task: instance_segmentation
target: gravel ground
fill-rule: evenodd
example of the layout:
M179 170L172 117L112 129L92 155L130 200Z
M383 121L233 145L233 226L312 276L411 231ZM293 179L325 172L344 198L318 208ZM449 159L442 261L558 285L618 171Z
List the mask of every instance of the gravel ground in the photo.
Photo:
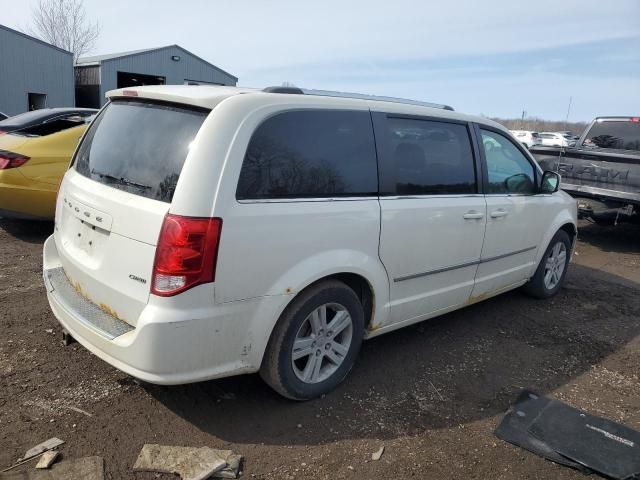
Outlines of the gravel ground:
M492 431L520 390L528 386L576 406L640 430L640 226L601 227L582 223L577 251L564 288L553 300L537 302L517 290L419 325L412 326L365 343L358 363L342 386L326 398L298 404L278 397L254 375L177 387L163 387L141 384L103 362L78 345L61 346L61 329L49 309L41 279L41 248L52 225L0 220L0 408L0 469L13 463L28 448L54 435L65 440L64 458L99 455L105 458L107 479L158 479L154 473L134 473L131 468L144 442L232 449L245 456L244 478L296 478L579 479L584 475L553 464L494 438ZM380 461L371 461L371 454L384 445L386 450Z

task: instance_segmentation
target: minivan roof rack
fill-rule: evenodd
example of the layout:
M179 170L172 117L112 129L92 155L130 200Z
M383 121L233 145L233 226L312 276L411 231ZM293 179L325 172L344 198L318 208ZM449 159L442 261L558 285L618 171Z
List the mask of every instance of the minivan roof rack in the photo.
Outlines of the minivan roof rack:
M289 94L300 94L322 96L346 98L369 100L397 103L436 108L452 111L455 111L451 106L402 98L362 94L356 93L325 90L303 89L298 87L282 86L271 86L263 89L263 92Z
M293 94L304 94L305 92L301 89L297 87L281 86L271 86L263 89L264 92L272 93Z

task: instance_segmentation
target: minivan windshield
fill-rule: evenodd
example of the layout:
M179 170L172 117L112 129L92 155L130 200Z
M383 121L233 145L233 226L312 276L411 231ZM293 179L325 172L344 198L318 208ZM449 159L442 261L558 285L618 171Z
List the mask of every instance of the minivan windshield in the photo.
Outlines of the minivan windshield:
M116 100L107 105L90 127L78 150L74 161L77 172L93 180L127 192L148 198L170 203L180 174L191 144L208 114L207 110L164 103L135 100Z

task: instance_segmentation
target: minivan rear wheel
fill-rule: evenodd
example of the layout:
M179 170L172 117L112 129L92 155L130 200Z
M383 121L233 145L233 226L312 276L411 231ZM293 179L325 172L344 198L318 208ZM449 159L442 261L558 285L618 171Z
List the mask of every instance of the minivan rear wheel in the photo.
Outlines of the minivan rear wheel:
M534 275L524 287L526 292L535 297L543 299L554 296L561 288L565 278L570 257L571 247L571 241L569 235L563 230L559 230L553 237L542 258Z
M277 323L269 341L260 372L261 377L275 390L285 397L296 400L306 400L318 397L331 391L344 379L353 366L362 342L364 331L364 314L362 304L354 291L342 282L335 280L327 280L312 286L300 294L286 309Z

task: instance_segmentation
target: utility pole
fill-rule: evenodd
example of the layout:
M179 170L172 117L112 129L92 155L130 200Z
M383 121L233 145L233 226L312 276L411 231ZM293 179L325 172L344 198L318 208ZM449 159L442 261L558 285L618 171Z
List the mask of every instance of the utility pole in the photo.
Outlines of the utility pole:
M523 109L521 118L521 122L520 129L523 130L524 128L524 120L526 115L526 111Z

